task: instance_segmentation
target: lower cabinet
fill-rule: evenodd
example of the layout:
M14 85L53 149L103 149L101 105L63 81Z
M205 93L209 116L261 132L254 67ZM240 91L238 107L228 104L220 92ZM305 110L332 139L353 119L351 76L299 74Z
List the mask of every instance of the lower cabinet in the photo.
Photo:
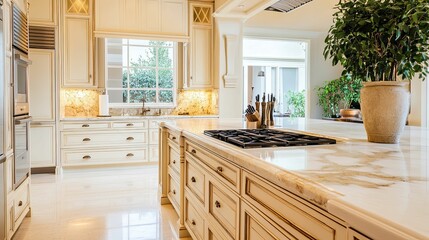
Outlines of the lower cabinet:
M11 239L23 221L25 217L29 216L31 215L30 206L30 178L27 178L21 185L7 196L6 221L6 238L7 240Z
M55 128L56 126L54 122L53 124L31 124L30 131L30 152L31 166L32 168L49 167L56 167L56 133Z

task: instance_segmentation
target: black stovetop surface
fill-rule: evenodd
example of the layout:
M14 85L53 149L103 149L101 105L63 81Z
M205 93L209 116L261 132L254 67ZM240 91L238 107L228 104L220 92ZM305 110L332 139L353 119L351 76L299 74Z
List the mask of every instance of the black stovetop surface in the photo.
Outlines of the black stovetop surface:
M233 130L205 130L204 133L206 135L235 145L244 148L278 147L297 146L317 145L330 144L335 144L337 140L317 136L300 133L286 131L282 131L271 129L235 129Z

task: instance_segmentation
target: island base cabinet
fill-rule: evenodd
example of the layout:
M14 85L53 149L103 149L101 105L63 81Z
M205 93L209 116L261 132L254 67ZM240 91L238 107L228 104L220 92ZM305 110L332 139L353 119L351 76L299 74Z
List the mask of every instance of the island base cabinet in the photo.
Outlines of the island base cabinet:
M351 228L349 228L348 231L348 240L371 240L373 239L369 238L355 230Z
M193 240L203 240L205 235L205 222L203 216L199 213L203 213L203 211L200 207L194 206L193 201L189 201L188 194L185 193L184 204L185 209L184 210L185 214L184 215L185 225L189 232Z

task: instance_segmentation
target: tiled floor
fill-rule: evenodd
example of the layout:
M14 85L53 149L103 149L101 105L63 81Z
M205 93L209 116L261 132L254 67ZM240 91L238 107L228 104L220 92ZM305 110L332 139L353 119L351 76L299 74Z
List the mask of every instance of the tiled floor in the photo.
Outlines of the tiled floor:
M178 218L171 205L160 205L158 195L158 166L133 166L120 168L101 168L66 170L57 175L50 174L32 175L31 196L32 218L26 218L13 239L18 240L48 240L52 239L89 240L105 239L110 240L133 239L178 239L172 229L176 225Z

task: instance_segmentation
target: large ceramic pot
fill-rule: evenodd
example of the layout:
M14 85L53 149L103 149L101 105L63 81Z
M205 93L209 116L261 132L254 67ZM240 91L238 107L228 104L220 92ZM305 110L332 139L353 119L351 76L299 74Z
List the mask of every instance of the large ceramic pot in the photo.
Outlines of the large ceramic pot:
M374 82L363 83L364 86L361 90L361 110L368 141L380 143L398 143L402 132L405 125L410 105L410 101L409 82L384 81Z

